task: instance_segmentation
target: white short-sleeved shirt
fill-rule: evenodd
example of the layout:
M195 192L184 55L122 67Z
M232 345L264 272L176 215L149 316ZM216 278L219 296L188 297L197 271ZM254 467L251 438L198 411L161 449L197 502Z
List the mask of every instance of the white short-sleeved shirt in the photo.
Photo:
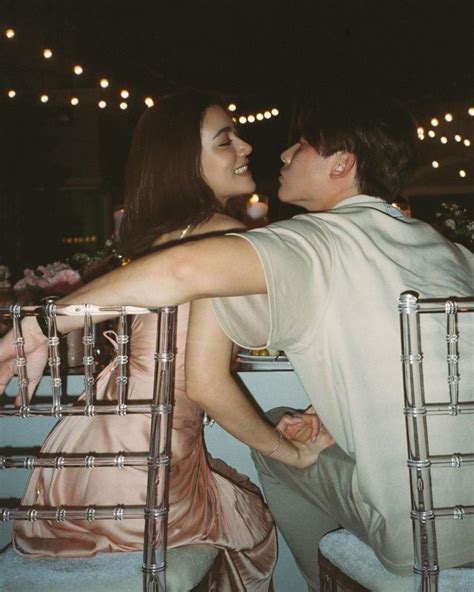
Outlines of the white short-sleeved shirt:
M403 406L403 395L397 298L404 290L415 290L423 297L472 294L474 290L474 256L467 250L446 240L428 224L404 216L381 199L361 195L344 200L331 210L323 213L306 214L237 236L250 242L258 253L266 278L268 295L213 299L213 306L221 326L234 342L248 348L268 347L285 350L312 404L337 442L356 462L354 489L363 501L361 510L370 514L369 541L389 570L402 572L412 564L410 509ZM438 324L428 330L439 335L440 353L428 352L425 361L430 371L425 380L428 400L441 400L440 387L446 383L446 365L442 337L444 327ZM472 525L456 538L450 533L440 541L440 556L450 561L455 555L460 562L472 561L474 539ZM445 452L466 449L474 437L465 427L448 442L443 434L442 418L434 418ZM470 483L466 477L458 476L457 489L469 497L459 503L473 503ZM474 365L465 359L461 372L464 385L474 382ZM445 478L434 484L438 505L443 496ZM465 330L465 339L473 341L474 333L471 326ZM456 419L467 427L467 417ZM284 405L286 401L275 401L275 405ZM464 389L464 399L471 398Z

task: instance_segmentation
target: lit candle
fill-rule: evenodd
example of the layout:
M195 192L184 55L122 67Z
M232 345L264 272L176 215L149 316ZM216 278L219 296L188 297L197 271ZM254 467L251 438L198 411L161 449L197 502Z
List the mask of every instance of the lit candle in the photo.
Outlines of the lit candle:
M257 194L253 194L249 199L247 205L247 215L253 220L257 220L265 218L268 212L268 206L266 202L260 200L259 196Z

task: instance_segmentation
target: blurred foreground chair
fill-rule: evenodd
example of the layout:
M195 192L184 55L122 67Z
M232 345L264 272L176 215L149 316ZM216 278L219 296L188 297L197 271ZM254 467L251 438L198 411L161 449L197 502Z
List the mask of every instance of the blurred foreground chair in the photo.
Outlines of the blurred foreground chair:
M90 305L59 306L51 299L46 306L0 308L0 315L11 315L13 324L21 402L21 407L0 406L0 421L7 421L9 417L20 417L33 422L35 417L48 415L58 418L67 415L113 415L123 417L124 423L131 414L150 414L151 428L149 449L140 456L117 451L98 455L68 455L58 451L56 458L36 456L0 456L0 476L6 469L44 467L59 470L75 467L98 471L102 467L115 467L118 471L125 466L148 466L146 506L66 506L54 507L16 506L0 507L1 521L20 520L120 520L145 517L143 552L115 553L100 554L93 558L32 560L21 557L9 546L0 556L0 591L5 592L54 592L58 590L73 590L77 592L182 592L192 590L207 590L206 577L217 557L219 550L209 545L187 545L166 551L167 533L169 472L174 380L176 308L167 307L154 310L123 306L101 307ZM127 315L155 314L157 318L157 340L155 358L154 390L151 404L127 403L128 328ZM84 403L72 405L64 405L60 371L59 340L56 324L57 315L84 316ZM21 324L22 316L44 316L48 327L48 341L52 404L30 405L27 396L28 378ZM117 404L97 402L94 397L94 335L92 317L102 313L117 316L119 379L117 383Z
M459 348L463 338L459 330L459 316L467 317L469 313L474 323L474 296L466 298L430 299L419 299L415 293L405 292L400 295L399 304L401 344L407 442L411 497L414 550L414 577L399 577L387 571L369 546L344 529L329 533L320 540L319 559L321 588L323 592L363 592L368 590L380 592L474 592L474 568L456 568L439 571L436 523L441 519L461 520L474 515L474 505L441 507L434 506L432 483L432 470L441 467L450 467L454 470L472 470L474 466L474 453L461 453L450 451L446 454L430 454L430 434L427 417L431 415L446 416L446 431L457 429L456 418L462 415L474 413L473 384L463 383L464 399L460 401L460 382L459 361L462 354L466 365L474 363L474 350ZM423 365L422 322L421 318L426 315L444 315L446 324L445 338L447 377L446 384L450 401L433 403L426 401ZM457 494L453 486L453 497Z

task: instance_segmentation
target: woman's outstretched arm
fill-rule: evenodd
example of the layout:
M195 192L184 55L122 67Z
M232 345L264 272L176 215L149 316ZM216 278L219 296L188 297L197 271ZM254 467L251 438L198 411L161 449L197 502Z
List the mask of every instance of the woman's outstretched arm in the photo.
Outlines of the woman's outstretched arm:
M308 439L304 442L283 438L268 421L251 398L242 389L230 372L230 366L232 350L232 343L222 331L216 320L209 301L201 300L192 303L186 350L186 389L188 396L196 402L227 431L247 445L264 453L274 450L271 456L279 461L301 468L308 466L316 461L321 450L329 444L322 438ZM293 421L296 427L304 424L301 418L296 417ZM292 419L288 417L287 422L291 423Z

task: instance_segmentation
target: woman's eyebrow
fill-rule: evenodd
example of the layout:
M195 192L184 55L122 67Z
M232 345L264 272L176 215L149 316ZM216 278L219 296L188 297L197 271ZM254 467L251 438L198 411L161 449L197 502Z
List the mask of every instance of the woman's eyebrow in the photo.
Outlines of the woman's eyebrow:
M220 134L225 133L229 133L233 131L232 128L233 127L228 126L223 128L222 128L217 132L213 138L214 139L216 139Z

